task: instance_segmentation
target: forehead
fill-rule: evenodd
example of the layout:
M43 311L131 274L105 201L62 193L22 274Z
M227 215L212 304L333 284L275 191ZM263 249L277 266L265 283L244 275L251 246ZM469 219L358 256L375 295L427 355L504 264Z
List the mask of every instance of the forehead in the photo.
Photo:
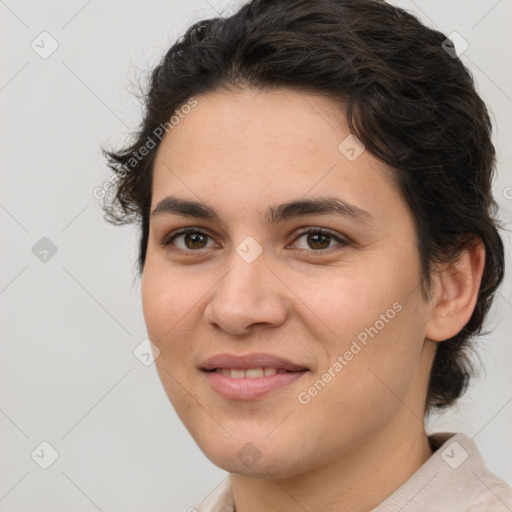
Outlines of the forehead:
M181 116L178 124L172 128L164 138L164 142L173 139L176 144L191 143L190 136L201 137L200 143L202 147L209 147L213 151L216 146L260 146L274 145L278 136L280 144L285 144L286 150L297 146L304 150L309 148L303 145L307 139L315 150L316 134L328 132L338 138L340 129L346 131L342 106L325 97L283 88L272 91L263 91L252 89L244 89L233 92L218 92L196 97L197 105L186 114Z
M339 193L346 201L358 204L362 209L384 207L391 201L401 201L388 169L367 151L363 151L356 159L350 160L342 151L350 134L345 125L342 106L329 98L288 89L261 92L250 89L233 93L229 92L215 93L197 97L197 103L163 138L155 160L153 180L153 206L167 195L180 195L187 198L220 204L235 201L240 209L254 206L262 210L269 204L311 195ZM354 147L358 153L362 148Z

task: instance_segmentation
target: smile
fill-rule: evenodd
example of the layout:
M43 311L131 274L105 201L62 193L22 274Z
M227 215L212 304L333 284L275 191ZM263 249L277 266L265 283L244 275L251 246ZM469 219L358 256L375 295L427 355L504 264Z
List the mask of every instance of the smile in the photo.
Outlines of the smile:
M274 368L268 369L274 371L273 375L253 376L249 376L253 370L259 373L263 371L260 367L256 369L241 370L233 369L221 369L218 371L205 371L203 372L212 389L217 393L227 399L234 400L255 400L260 399L273 392L283 388L291 384L305 375L309 371L285 371L279 372Z
M231 400L255 400L260 399L275 391L284 388L309 373L309 368L303 365L276 354L260 353L240 354L222 353L204 360L199 367L212 389L224 398Z
M261 367L257 368L245 369L223 368L218 368L213 370L220 374L235 379L250 378L254 379L255 378L268 377L274 375L278 373L285 373L288 371L283 369L278 369L270 367Z

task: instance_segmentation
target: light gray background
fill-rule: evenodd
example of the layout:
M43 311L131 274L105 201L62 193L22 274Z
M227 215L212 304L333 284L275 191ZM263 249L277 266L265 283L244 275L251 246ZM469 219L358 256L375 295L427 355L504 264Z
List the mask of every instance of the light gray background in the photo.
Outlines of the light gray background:
M0 78L2 173L0 216L2 235L0 297L2 312L0 366L0 511L176 511L188 508L208 494L226 475L202 455L172 410L153 366L146 367L134 357L133 350L146 336L138 282L133 280L137 248L135 227L116 228L104 222L92 190L101 185L107 173L99 145L122 143L128 131L138 125L141 107L132 94L142 73L151 68L180 33L192 22L215 15L226 2L161 0L140 1L100 0L46 1L0 0L2 73ZM512 103L511 50L512 0L403 0L392 2L415 13L430 26L438 26L444 33L459 32L470 44L462 58L474 73L478 88L492 110L496 128L495 141L499 157L498 175L494 188L503 220L509 225L512 213L511 138ZM488 326L495 327L494 333L482 338L481 358L487 371L475 383L457 409L429 423L430 429L463 432L474 438L491 470L512 484L512 290L508 276L497 298ZM30 46L43 30L49 32L60 46L48 59L41 58ZM59 458L45 471L30 456L43 440L53 445ZM43 237L48 237L59 251L45 264L34 255L31 248ZM508 266L510 262L510 234L504 234Z

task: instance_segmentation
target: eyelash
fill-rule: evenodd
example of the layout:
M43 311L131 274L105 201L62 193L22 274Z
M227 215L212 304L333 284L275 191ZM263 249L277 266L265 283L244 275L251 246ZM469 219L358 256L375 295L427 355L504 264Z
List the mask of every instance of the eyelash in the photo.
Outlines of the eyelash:
M294 242L304 235L311 234L318 234L327 235L337 242L339 247L344 247L350 245L349 241L340 237L329 230L321 228L307 228L296 235ZM161 244L164 248L170 246L172 241L177 237L181 235L185 235L190 233L203 235L211 239L213 238L211 236L197 228L184 228L167 235ZM297 249L303 251L308 251L318 253L326 252L336 247L336 246L332 247L329 247L325 249ZM175 250L187 253L200 252L200 249L195 250L175 248Z

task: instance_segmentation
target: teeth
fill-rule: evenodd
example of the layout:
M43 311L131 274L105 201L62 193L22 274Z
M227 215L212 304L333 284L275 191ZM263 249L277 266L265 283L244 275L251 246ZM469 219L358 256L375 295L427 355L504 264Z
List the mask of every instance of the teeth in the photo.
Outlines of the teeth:
M217 368L216 372L228 377L236 379L247 378L260 378L264 376L270 376L274 375L278 373L286 373L286 370L278 370L275 368L267 367L263 368L261 367L259 368L254 368L245 370L241 369L237 369Z
M263 369L264 368L257 368L253 369L250 369L246 370L245 375L248 378L256 378L263 377L264 374Z

